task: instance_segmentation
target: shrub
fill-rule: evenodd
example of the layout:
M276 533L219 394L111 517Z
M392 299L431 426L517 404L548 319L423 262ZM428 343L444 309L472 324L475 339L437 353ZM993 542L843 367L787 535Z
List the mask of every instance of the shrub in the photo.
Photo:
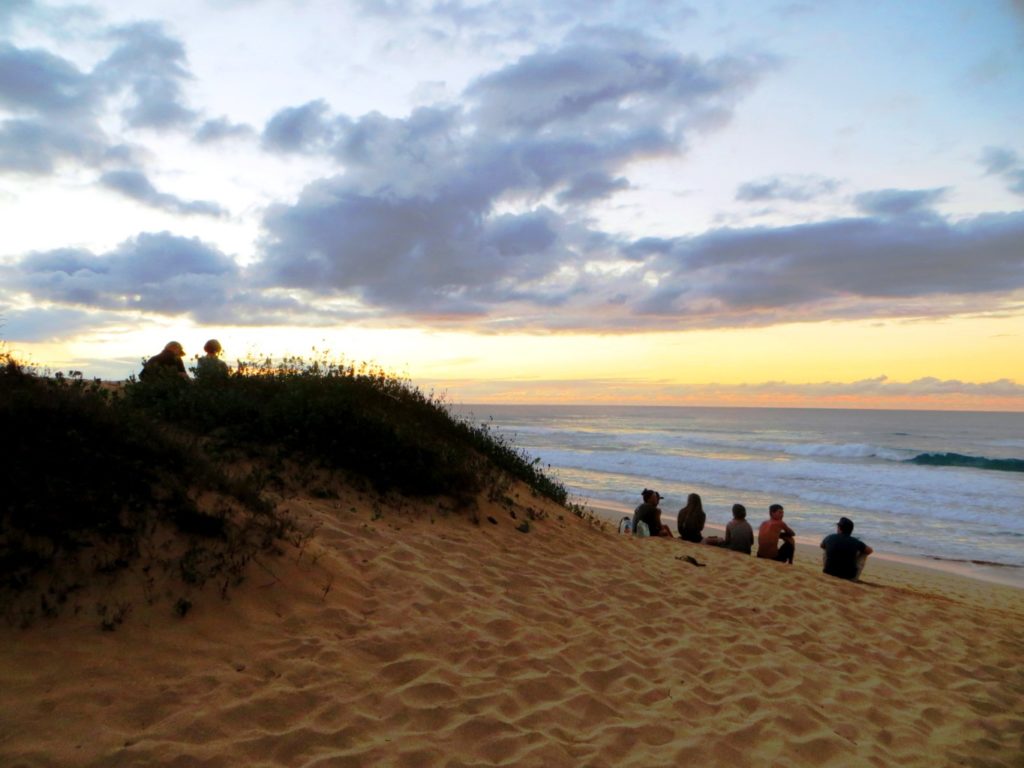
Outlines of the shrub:
M441 399L426 395L407 381L370 366L357 366L323 359L310 362L295 357L276 363L269 359L242 362L227 381L191 384L175 381L128 385L129 402L163 420L199 434L215 434L236 446L242 446L257 454L269 447L363 477L380 491L394 490L413 495L474 495L493 479L493 469L524 481L540 494L565 503L566 489L543 474L537 463L484 426L475 426L453 415Z
M281 527L269 514L269 505L250 487L222 472L191 442L177 439L145 412L134 407L97 382L85 382L79 374L42 378L5 355L0 361L0 423L4 424L4 439L0 441L0 487L4 490L0 513L0 606L9 618L14 596L28 589L44 573L49 578L51 599L42 598L43 613L50 613L48 603L61 603L83 578L124 569L138 558L141 545L162 525L185 536L215 539L223 551L251 548L253 520L261 527ZM194 495L206 491L231 501L233 508L246 511L246 519L229 520L227 512L215 516L199 510ZM223 565L214 558L216 571Z
M191 383L176 379L129 383L118 393L78 375L40 377L0 350L0 422L6 426L0 445L0 486L4 493L0 517L0 606L10 615L9 595L23 593L42 572L61 573L61 564L73 564L75 573L40 596L41 612L50 616L84 577L120 571L139 559L141 547L162 525L185 539L176 556L162 563L185 584L198 585L212 577L234 584L255 552L272 549L292 528L262 496L264 468L282 460L346 472L382 492L394 490L410 495L445 495L468 501L486 489L493 498L505 498L510 479L522 480L537 493L565 504L566 489L545 475L538 464L487 427L453 415L443 401L378 368L326 360L246 361L227 380ZM242 477L227 463L242 454L256 458L257 470ZM202 493L221 500L216 513L201 510L195 500Z

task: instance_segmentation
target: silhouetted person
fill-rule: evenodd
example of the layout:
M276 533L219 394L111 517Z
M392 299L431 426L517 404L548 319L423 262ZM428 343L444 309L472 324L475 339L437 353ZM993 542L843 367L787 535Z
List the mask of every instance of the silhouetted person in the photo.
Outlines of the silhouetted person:
M841 517L837 524L837 533L830 534L823 539L820 546L824 550L823 557L823 572L839 578L854 580L859 578L865 564L867 556L873 553L873 549L860 540L852 536L854 525L853 521L845 517Z
M736 503L732 508L733 519L726 525L724 538L718 542L718 545L739 552L749 555L752 550L754 535L752 528L746 519L746 509L744 505Z
M209 339L204 346L204 351L208 354L198 359L195 372L196 380L207 382L225 380L228 376L228 365L218 357L222 350L220 342L215 339Z
M175 340L167 343L162 351L145 362L139 377L141 381L151 382L164 379L180 378L187 381L189 378L184 366L183 359L185 352L181 344Z
M695 493L689 493L686 504L679 512L677 516L677 524L679 537L684 540L700 544L703 538L702 533L706 520L706 515L703 509L701 497Z
M635 508L633 519L633 533L637 536L637 527L640 522L646 523L650 536L666 536L671 537L671 531L661 523L661 511L658 505L662 497L658 492L645 488L642 493L643 502Z

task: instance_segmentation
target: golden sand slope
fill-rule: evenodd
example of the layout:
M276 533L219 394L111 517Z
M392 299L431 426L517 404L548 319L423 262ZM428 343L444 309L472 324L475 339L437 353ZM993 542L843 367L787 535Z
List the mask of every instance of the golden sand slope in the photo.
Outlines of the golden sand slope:
M849 584L823 576L809 559L790 567L673 540L638 540L600 532L563 510L519 533L526 506L543 507L521 490L516 520L499 507L482 508L481 524L426 508L384 508L376 521L369 498L291 501L293 512L320 529L305 548L265 562L226 603L212 589L183 620L166 607L137 609L120 630L100 633L93 618L68 617L24 630L0 629L0 766L530 766L943 765L1024 765L1024 592L954 579L929 587L930 574L870 565L866 584ZM676 558L687 553L707 564L699 568Z

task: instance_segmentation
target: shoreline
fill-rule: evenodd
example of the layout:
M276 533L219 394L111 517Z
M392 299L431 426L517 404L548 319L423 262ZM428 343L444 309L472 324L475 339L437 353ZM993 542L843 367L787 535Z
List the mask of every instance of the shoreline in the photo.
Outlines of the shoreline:
M879 551L878 547L872 544L875 550L868 560L867 572L869 581L872 564L883 563L890 568L920 570L940 575L964 578L985 583L1024 590L1024 567L1003 564L945 559L936 557L907 555ZM623 516L632 516L633 510L616 502L602 500L596 503L588 503L583 506L599 518L615 527ZM804 561L818 562L820 550L817 542L811 543L806 537L796 536L797 556ZM704 526L707 535L724 535L724 525L708 523ZM664 513L666 519L674 526L675 514Z

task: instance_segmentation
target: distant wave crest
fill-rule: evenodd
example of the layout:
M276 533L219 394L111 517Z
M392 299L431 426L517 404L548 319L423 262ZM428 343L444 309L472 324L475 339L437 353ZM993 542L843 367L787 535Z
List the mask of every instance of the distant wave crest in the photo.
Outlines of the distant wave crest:
M988 470L1014 472L1024 472L1024 459L997 459L953 453L922 453L909 460L912 463L922 465L963 467Z

